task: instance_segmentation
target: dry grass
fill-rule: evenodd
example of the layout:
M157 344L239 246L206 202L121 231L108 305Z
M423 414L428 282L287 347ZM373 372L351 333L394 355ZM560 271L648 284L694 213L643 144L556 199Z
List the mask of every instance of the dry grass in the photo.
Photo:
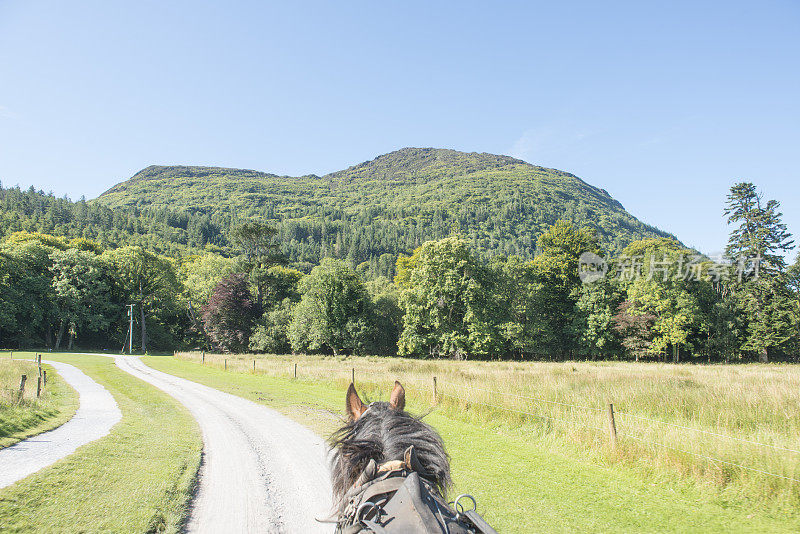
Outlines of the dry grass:
M358 389L374 399L385 395L386 385L399 378L413 397L433 403L433 376L437 377L439 409L464 420L487 426L502 433L521 434L565 451L576 452L608 465L626 465L653 477L685 477L722 493L738 494L780 506L797 507L800 501L800 453L800 429L800 368L788 365L713 365L709 366L629 363L466 362L370 357L348 357L205 354L205 364L223 368L226 362L231 372L253 372L254 359L257 373L292 377L296 363L299 380L328 381L346 386L354 369ZM608 403L614 403L619 441L614 448L609 433ZM200 361L201 353L178 353L180 359Z

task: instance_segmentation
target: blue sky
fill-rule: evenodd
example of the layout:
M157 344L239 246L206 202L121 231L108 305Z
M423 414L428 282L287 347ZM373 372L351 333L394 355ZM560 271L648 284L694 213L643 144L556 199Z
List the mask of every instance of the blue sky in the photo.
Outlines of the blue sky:
M4 185L31 186L75 198L92 198L149 164L220 165L294 175L332 172L404 146L428 146L514 155L532 163L569 171L608 191L638 218L676 234L683 241L708 253L723 249L728 233L722 214L726 190L737 180L754 181L769 198L780 199L789 229L800 235L800 3L795 0L752 2L278 2L49 2L0 0L0 178Z

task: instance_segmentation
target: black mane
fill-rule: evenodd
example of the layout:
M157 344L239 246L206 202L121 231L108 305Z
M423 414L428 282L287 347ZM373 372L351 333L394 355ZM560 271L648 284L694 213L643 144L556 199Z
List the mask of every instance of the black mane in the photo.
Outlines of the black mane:
M417 459L423 468L419 475L429 481L443 497L451 484L449 460L441 438L434 429L419 419L401 410L393 409L387 402L375 402L370 405L368 410L355 421L347 424L333 434L330 441L334 451L332 461L334 497L338 500L346 493L372 459L379 465L390 460L402 460L406 449L413 445Z

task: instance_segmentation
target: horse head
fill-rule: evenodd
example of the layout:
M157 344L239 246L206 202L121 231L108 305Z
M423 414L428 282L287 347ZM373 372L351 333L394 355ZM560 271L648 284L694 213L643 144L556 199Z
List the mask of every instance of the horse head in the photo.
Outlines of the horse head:
M345 494L359 479L372 461L379 469L390 469L394 465L403 465L408 469L416 472L430 483L440 495L444 496L451 483L449 460L441 438L435 430L418 418L405 411L405 391L402 385L396 381L388 402L374 402L364 405L351 382L346 395L347 423L332 435L331 444L334 451L332 463L334 493L337 500L342 498Z

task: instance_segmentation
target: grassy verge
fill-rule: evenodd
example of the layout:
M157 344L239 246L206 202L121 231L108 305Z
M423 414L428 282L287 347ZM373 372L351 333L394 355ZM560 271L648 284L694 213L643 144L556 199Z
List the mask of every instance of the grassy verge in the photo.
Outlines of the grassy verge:
M72 455L19 482L0 491L0 531L11 532L177 532L185 515L199 464L202 445L199 429L190 414L176 401L159 390L118 369L111 358L84 355L48 354L48 359L63 361L76 366L108 389L119 405L124 417L107 436L80 448Z
M456 490L472 493L478 500L481 512L503 533L592 531L635 532L649 531L674 532L698 531L794 532L800 519L797 506L758 506L737 492L721 492L702 482L666 470L646 471L638 466L605 461L605 456L582 456L526 426L503 420L487 420L451 406L431 413L425 419L442 433L452 459ZM341 413L349 372L338 378L332 373L294 378L252 372L252 359L229 363L229 369L166 357L147 357L144 361L155 368L202 383L274 407L325 435L338 424L331 412ZM383 374L361 372L356 379L360 388L373 400L387 397L390 383ZM410 410L419 414L428 412L430 392L421 387L410 391Z
M27 438L55 428L69 420L78 408L78 394L57 373L53 368L47 365L42 366L47 370L47 384L42 395L36 398L36 380L38 376L38 369L35 363L10 359L7 355L0 353L0 448L4 448ZM20 399L18 394L21 374L28 377L24 396Z

